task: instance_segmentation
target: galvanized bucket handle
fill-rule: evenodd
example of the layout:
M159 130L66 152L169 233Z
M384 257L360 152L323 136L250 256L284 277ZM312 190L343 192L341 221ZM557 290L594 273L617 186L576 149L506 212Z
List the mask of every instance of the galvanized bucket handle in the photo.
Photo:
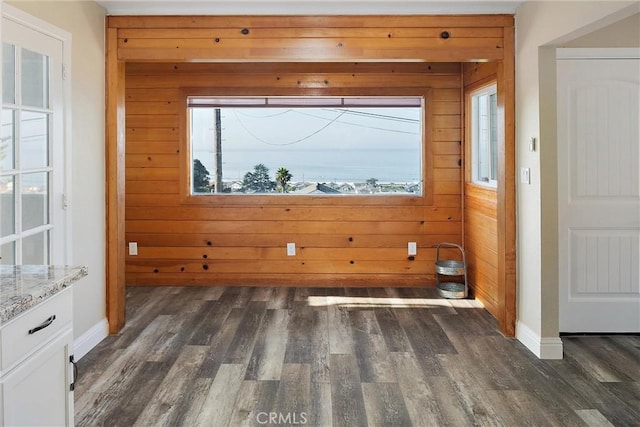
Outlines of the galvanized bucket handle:
M454 243L443 242L443 243L438 244L436 248L436 262L440 261L439 254L440 248L441 246L450 247L454 247L460 250L462 257L462 261L465 266L466 266L466 262L465 255L463 248L459 245Z

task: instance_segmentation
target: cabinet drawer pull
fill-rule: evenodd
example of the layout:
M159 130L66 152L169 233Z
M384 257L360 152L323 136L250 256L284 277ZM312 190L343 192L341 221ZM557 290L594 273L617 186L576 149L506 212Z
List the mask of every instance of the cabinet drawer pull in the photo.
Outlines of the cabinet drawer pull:
M41 324L32 329L28 330L28 334L33 334L51 325L56 318L56 316L52 315Z
M73 381L70 385L70 391L74 391L75 389L75 385L77 381L78 377L78 370L77 363L74 358L74 354L69 357L69 362L72 364L73 368Z

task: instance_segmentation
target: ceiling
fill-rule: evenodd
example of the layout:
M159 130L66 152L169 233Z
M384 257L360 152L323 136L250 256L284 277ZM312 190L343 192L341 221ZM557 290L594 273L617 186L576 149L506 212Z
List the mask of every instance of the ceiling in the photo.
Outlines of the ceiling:
M103 0L96 2L104 7L109 15L302 15L366 15L381 14L388 15L421 14L511 14L526 0L496 0L492 1L478 0L402 0L396 1L388 0L222 0Z

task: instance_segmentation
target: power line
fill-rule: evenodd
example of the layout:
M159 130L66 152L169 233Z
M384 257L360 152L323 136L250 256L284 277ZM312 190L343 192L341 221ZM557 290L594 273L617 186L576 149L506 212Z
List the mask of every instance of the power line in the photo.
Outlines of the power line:
M268 145L277 146L284 146L296 144L308 139L319 133L328 127L339 119L347 111L343 111L333 119L323 126L317 130L306 136L290 142L284 143L272 143L265 140L261 138L249 130L245 124L241 120L235 108L233 111L239 123L243 129L253 137L260 142Z
M239 113L244 116L252 118L270 118L280 116L292 111L292 109L288 109L286 110L275 114L264 116L257 116L248 114L243 111ZM244 110L242 109L234 108L235 111L240 110Z
M339 120L338 123L359 127L371 129L391 132L404 134L417 135L418 132L405 131L397 129L392 129L373 126L355 123ZM329 119L304 112L295 110L296 113L307 116L325 120L329 120ZM349 113L349 111L344 111L345 113Z
M418 119L412 119L404 117L393 116L389 115L379 114L362 111L353 110L347 109L323 109L329 111L344 111L350 114L371 117L379 118L379 119L395 121L414 123L418 123L421 121Z

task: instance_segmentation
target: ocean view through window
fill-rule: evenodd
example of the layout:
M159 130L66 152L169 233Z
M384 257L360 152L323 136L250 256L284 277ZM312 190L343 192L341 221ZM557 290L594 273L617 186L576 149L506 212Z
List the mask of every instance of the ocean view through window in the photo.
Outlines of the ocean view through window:
M423 132L424 100L419 97L188 97L191 177L191 195L221 194L328 195L380 195L421 196L423 191Z

